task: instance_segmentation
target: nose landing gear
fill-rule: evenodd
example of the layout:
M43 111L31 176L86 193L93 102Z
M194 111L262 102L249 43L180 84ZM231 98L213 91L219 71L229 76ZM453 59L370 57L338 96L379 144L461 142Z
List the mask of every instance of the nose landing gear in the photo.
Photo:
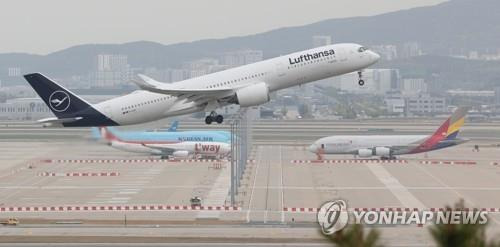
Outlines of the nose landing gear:
M223 117L222 115L218 115L217 112L213 111L205 118L205 123L209 125L213 123L211 122L215 122L214 121L218 123L219 124L223 123L224 118Z
M365 81L363 79L363 71L358 71L358 76L359 80L358 82L359 86L363 86L365 85Z

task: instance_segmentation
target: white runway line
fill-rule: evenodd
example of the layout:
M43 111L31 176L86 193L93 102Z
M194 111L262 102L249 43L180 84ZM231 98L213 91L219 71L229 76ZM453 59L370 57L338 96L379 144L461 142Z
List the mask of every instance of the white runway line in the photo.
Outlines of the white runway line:
M125 174L122 178L121 183L114 184L113 186L104 186L106 190L98 194L92 199L87 203L100 203L98 204L107 203L128 203L132 197L120 197L120 195L129 195L138 194L148 184L156 177L154 176L144 176L144 173L152 173L159 174L162 172L163 168L154 167L144 171L132 171Z
M135 191L121 191L117 194L122 194L120 195L127 194L136 194L139 192Z
M401 202L404 207L411 208L425 208L424 204L421 202L405 187L393 176L387 171L383 165L375 164L366 165L379 180L381 182L386 186L397 199Z
M472 207L476 207L476 205L469 199L464 196L464 195L457 191L457 189L465 190L467 189L484 190L488 190L485 188L454 188L449 186L443 182L443 181L432 174L426 169L422 167L417 166L419 169L428 175L440 184L444 186L447 190L450 190L455 193L458 197L463 199L465 203L471 205ZM493 218L489 218L497 225L500 225L500 221L497 220ZM496 190L500 189L500 188L489 188L490 190L492 189Z
M279 150L280 163L279 161L280 167L280 175L281 195L281 207L279 208L284 208L284 195L283 172L283 166L282 151L282 147L280 144L279 148L280 152ZM284 223L285 221L285 215L283 210L281 213L281 222Z
M258 174L259 167L262 160L262 146L259 146L258 149L258 156L256 164L256 171L254 177L254 179L249 201L248 209L246 217L247 222L250 222L250 213L252 208L252 204L253 198L254 190L256 183L256 181Z
M225 205L225 202L230 190L231 181L230 166L226 162L226 168L222 168L220 173L216 179L212 187L205 198L204 197L202 205L207 206L216 206ZM197 214L197 218L220 218L220 211L201 211Z

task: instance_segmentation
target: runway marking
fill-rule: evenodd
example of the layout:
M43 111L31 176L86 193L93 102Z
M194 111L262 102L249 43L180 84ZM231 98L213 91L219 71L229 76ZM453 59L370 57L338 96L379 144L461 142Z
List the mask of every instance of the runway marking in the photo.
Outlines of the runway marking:
M134 190L137 192L143 189L200 189L198 188L209 189L213 186L205 185L185 185L187 186L179 185L162 185L142 186L141 189L137 189L129 188L137 186L136 184L125 186L121 185L99 186L83 186L85 187L77 186L0 186L0 189L30 190L90 190L109 189L113 189L113 191ZM279 190L283 189L288 190L387 190L388 188L384 186L358 186L360 187L352 186L322 186L318 187L304 186L268 186L270 187L262 186L255 186L255 189L271 189ZM478 190L485 191L500 191L500 187L467 187L429 186L431 187L423 186L407 186L406 188L410 190L463 190L474 191ZM115 192L109 192L111 196Z
M69 172L65 173L47 172L42 172L37 174L37 176L42 177L109 177L120 176L120 173L116 172Z
M406 164L409 162L406 160L378 160L358 159L343 159L339 160L291 160L290 163L295 164L371 164L369 163L378 164Z
M284 191L283 186L284 188L283 179L283 166L282 151L282 147L280 144L279 148L280 152L279 151L280 163L279 161L280 167L280 175L281 195L281 207L284 207ZM281 217L281 222L284 223L285 221L285 215L283 211L282 210Z
M195 207L184 205L166 205L156 204L154 205L100 205L56 206L14 206L0 207L0 213L3 212L61 212L84 211L153 211L241 211L241 207L217 206L203 206Z
M458 161L434 160L423 160L418 163L422 164L439 165L477 165L477 162L473 161Z
M172 163L176 164L185 163L204 163L221 162L216 160L200 159L176 160L149 159L46 159L38 161L41 163L54 164L52 163L63 164L121 164L134 164L138 163L143 164L151 163L155 164L162 163ZM254 163L256 160L247 160L248 163ZM226 162L228 160L221 160Z
M228 195L230 191L231 179L231 169L225 168L221 170L209 192L207 194L203 201L203 205L208 206L213 206L226 204L225 203ZM203 212L198 213L197 218L220 218L220 212L211 211L207 212L203 211Z
M405 187L381 165L368 165L369 170L377 177L379 181L383 183L391 192L402 204L403 206L411 208L423 208L426 206L421 202Z
M118 194L136 194L139 192L135 191L122 191L118 192Z
M254 190L255 189L256 181L258 174L259 167L262 160L262 148L260 145L258 148L258 160L256 166L256 171L254 177L254 179L249 201L248 209L246 217L247 223L250 222L250 214L252 206Z
M450 187L440 179L434 175L426 169L422 167L416 167L425 173L427 175L449 190L450 190L455 193L458 197L463 199L464 201L470 203L468 204L474 205L474 203L459 192L455 189L451 189L451 187Z
M430 211L434 212L443 211L448 211L448 208L419 208L397 207L387 208L361 207L357 207L355 208L348 208L348 212L362 212L360 211L369 212L382 212L387 211L400 212L407 211L405 212L418 211ZM284 212L299 213L316 213L320 210L319 208L297 207L284 207L283 210ZM482 211L492 213L500 213L500 208L465 208L461 209L455 209L453 210L468 211Z
M295 164L409 164L410 160L380 160L358 159L344 159L340 160L291 160L290 163ZM447 160L421 160L418 164L429 165L477 165L477 161Z

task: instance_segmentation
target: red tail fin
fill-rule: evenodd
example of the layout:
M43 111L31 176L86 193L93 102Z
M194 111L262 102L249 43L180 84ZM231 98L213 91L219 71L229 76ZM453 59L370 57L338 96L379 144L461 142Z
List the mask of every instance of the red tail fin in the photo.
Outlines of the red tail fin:
M102 138L108 141L113 141L120 140L106 127L99 127L99 128Z

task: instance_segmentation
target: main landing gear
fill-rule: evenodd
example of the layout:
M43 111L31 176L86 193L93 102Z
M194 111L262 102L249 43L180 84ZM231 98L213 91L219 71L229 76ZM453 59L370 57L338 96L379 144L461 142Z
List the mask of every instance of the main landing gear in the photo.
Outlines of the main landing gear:
M358 76L359 80L358 82L359 86L363 86L365 85L365 81L363 79L363 73L362 71L358 71Z
M223 123L224 118L223 117L222 115L218 115L215 111L212 111L205 119L205 123L209 125L213 123L211 122L215 122L214 121L218 123L219 124Z
M383 156L379 158L384 161L389 160L396 160L398 159L394 156L392 156L386 157L388 156Z

